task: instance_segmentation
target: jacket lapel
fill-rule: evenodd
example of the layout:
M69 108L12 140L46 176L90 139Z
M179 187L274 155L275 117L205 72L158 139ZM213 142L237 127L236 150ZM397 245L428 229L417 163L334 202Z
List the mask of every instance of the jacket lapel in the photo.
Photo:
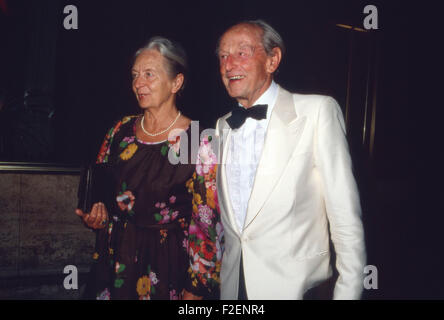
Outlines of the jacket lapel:
M280 87L279 88L278 98L269 122L262 152L256 173L252 191L248 205L244 227L244 231L259 213L272 192L283 172L290 158L298 143L305 125L305 117L298 117L296 113L292 94Z

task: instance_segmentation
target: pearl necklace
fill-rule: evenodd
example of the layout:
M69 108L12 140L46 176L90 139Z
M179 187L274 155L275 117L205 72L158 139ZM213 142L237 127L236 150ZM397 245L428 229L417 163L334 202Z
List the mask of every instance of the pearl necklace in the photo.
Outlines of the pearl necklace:
M141 127L144 133L147 135L152 137L160 135L166 132L176 123L179 118L181 114L181 112L179 111L177 116L173 122L164 130L156 133L149 133L149 132L145 130L143 123L144 123L144 116L142 117L141 122Z

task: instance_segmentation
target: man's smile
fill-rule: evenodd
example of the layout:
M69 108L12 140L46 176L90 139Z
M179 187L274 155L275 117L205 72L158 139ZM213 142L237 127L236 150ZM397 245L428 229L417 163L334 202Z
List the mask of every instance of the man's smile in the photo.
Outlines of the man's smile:
M245 78L245 76L241 75L233 75L235 76L230 76L227 78L231 81L236 80L240 80Z

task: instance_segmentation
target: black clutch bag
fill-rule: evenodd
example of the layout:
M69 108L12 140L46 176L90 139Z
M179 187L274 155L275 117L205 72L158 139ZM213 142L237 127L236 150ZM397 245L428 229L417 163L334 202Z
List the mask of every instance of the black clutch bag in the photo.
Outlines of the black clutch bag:
M84 213L89 213L94 203L100 202L104 203L109 211L113 202L114 195L115 179L112 165L107 163L101 164L92 164L87 166L82 169L78 192L78 203L77 208L81 209Z

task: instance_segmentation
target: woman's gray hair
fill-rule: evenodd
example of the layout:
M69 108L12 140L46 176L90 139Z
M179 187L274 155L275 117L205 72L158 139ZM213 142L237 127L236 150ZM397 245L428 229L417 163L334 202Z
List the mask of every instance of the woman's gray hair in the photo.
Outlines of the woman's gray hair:
M260 19L255 20L246 20L236 24L236 25L240 25L245 24L254 26L259 27L262 31L262 43L266 53L270 56L273 55L273 49L277 47L281 49L282 56L284 56L285 50L285 46L282 38L278 32L266 22ZM218 54L219 50L220 41L223 35L222 35L218 42L217 47L216 53Z
M155 36L150 39L145 46L137 50L134 56L134 61L143 51L148 50L156 50L164 57L167 62L167 67L169 75L173 78L179 74L183 74L184 78L184 82L180 90L181 92L185 86L185 82L188 65L186 52L180 44L172 40L159 36Z

